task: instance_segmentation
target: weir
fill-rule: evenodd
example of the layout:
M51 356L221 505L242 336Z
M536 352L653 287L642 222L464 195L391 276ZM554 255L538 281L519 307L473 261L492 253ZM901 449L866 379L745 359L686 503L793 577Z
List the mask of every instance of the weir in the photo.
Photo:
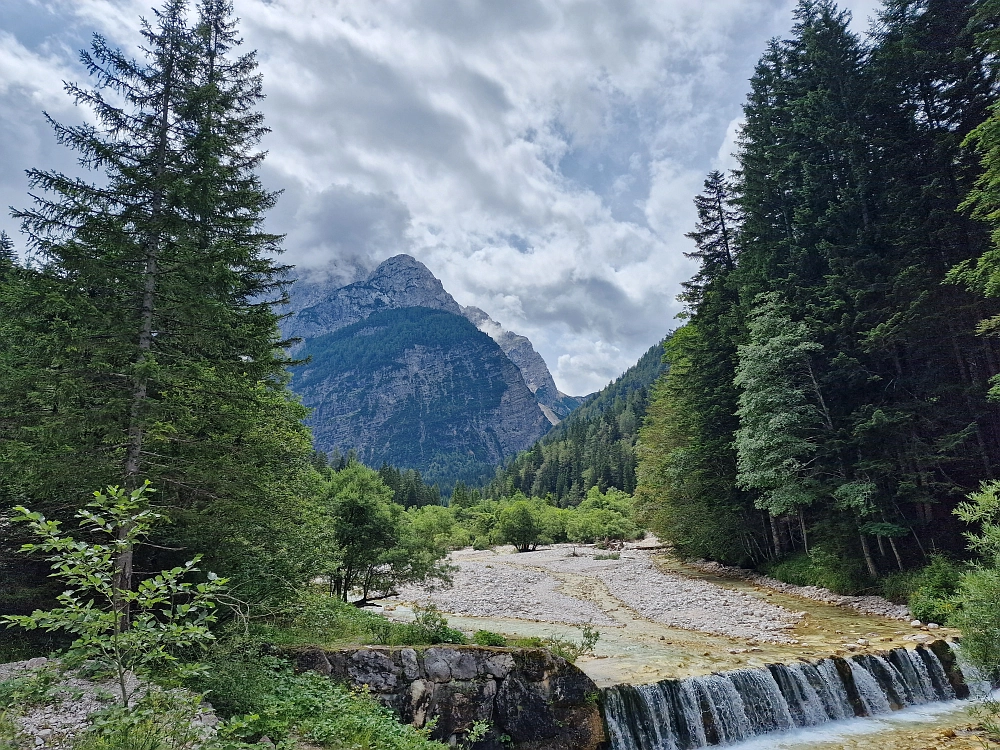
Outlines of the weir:
M682 750L730 744L773 732L812 726L853 717L874 716L914 705L968 697L970 692L957 655L958 647L941 640L912 649L898 648L879 654L863 654L790 664L774 664L676 680L672 679L645 685L619 685L602 689L602 704L611 750ZM979 678L969 675L971 683Z

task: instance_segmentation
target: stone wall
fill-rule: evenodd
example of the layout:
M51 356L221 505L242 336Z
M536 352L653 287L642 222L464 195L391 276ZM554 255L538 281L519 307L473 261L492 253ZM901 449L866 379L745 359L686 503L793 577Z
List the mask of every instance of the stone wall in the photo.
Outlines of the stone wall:
M305 649L291 655L300 670L313 670L358 687L367 686L375 698L393 710L403 721L421 728L434 717L438 718L432 737L454 745L463 741L475 722L488 722L490 729L485 737L473 745L474 750L596 750L604 744L605 734L597 700L598 690L593 681L573 665L543 649L511 649L465 646L441 646L424 648L385 648L369 647L336 651Z

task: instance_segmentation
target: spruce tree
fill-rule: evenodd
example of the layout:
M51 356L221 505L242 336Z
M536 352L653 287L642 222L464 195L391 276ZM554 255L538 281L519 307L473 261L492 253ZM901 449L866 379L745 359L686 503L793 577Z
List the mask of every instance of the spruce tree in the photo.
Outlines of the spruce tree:
M228 1L203 0L192 17L185 0L170 0L142 30L147 42L141 60L133 60L98 36L82 58L94 82L93 89L69 84L68 93L92 110L97 125L68 126L52 122L60 141L79 152L81 163L101 174L94 183L39 169L29 171L35 206L17 212L39 265L23 298L22 334L30 341L13 365L25 374L0 386L11 448L0 459L0 479L8 492L37 508L41 499L56 496L72 507L96 487L152 480L177 522L169 533L171 544L207 550L209 566L265 588L284 575L297 577L293 539L309 477L309 435L300 422L303 412L284 387L287 358L280 346L273 303L283 300L283 268L274 262L281 238L262 230L263 213L275 202L255 173L263 155L254 148L265 131L257 106L262 94L253 53L236 55L239 44ZM132 563L128 553L118 562L121 585L129 585Z

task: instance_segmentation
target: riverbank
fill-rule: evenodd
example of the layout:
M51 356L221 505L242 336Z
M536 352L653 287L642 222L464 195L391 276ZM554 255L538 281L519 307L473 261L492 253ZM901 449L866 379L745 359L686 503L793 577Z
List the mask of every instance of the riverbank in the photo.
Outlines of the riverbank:
M885 649L956 634L944 628L928 633L896 618L903 614L898 605L869 596L870 612L860 611L842 598L812 590L735 575L731 569L715 570L686 565L648 541L613 553L582 545L556 545L524 554L507 547L478 551L468 549L455 552L449 558L457 568L454 587L432 589L408 586L383 607L388 616L401 620L411 619L413 604L435 604L455 626L468 631L485 629L516 637L553 635L579 639L576 626L588 621L602 634L594 654L577 662L599 685L651 682L670 677L685 677L744 666L752 666Z

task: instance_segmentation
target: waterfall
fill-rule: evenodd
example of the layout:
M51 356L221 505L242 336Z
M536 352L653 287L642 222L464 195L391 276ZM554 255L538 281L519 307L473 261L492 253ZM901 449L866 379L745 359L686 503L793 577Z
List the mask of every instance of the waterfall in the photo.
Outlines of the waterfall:
M963 652L959 642L954 642L950 644L955 657L957 665L965 677L965 681L974 697L983 698L989 696L994 686L988 678L976 667L970 663Z
M939 640L929 647L898 648L884 654L867 654L786 665L776 664L638 686L620 685L602 690L604 713L612 750L690 750L715 745L727 745L770 732L806 727L853 717L883 714L907 706L951 699L964 687L962 673L970 674L970 681L978 678L961 659L960 649Z

